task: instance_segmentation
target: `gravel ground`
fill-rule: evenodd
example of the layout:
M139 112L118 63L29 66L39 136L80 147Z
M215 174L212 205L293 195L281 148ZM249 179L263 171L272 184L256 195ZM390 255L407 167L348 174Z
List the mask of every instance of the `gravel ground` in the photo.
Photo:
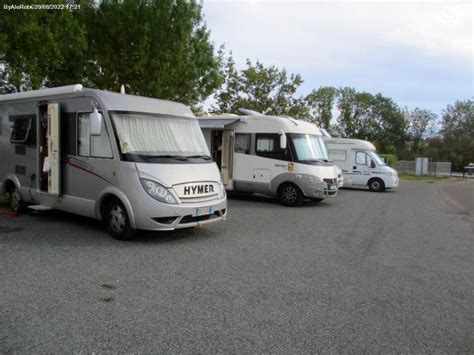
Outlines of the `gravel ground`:
M0 353L122 352L199 353L352 353L373 352L474 353L474 211L474 182L402 182L399 189L381 194L344 189L337 198L292 209L283 207L264 197L229 197L229 216L226 222L195 229L164 233L141 233L134 242L118 242L108 236L101 224L93 220L56 212L35 216L12 217L0 210Z

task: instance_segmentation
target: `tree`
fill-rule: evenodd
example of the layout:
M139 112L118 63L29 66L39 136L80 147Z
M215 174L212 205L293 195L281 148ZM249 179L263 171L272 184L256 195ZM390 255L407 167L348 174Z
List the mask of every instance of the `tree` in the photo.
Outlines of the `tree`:
M42 86L55 86L81 82L83 71L84 54L87 48L84 26L80 22L80 17L70 11L40 10L36 11L13 11L3 14L0 24L1 41L0 50L0 60L4 67L4 75L8 76L9 84L15 87L16 91L40 88ZM52 1L36 1L40 3L54 3L61 4L65 2L58 0Z
M307 118L309 114L304 101L301 97L295 97L296 91L303 82L301 76L292 74L288 75L285 69L280 69L274 66L265 67L259 60L254 65L248 58L246 62L246 68L240 71L236 69L234 60L230 52L224 67L224 72L225 80L216 95L216 104L212 106L212 111L237 113L239 108L245 108L271 115L289 115L298 118Z
M87 37L90 48L87 77L90 81L100 88L118 91L121 85L125 84L129 93L174 100L188 104L195 104L207 98L221 83L221 57L214 54L214 46L209 37L209 33L203 21L201 4L194 0L103 0L98 7L87 7L84 17L88 29Z
M337 107L340 113L335 126L341 136L346 137L363 139L375 143L379 151L383 153L400 153L404 148L406 137L405 138L406 122L404 116L399 108L391 99L379 94L375 95L365 92L357 92L354 88L346 88L339 89Z
M313 91L305 97L306 104L309 106L310 113L310 121L315 122L319 126L328 129L331 125L331 121L333 117L332 112L336 101L338 97L338 90L333 87L321 87L318 89Z
M404 114L406 118L407 122L407 136L411 145L411 150L413 155L422 154L426 145L425 143L427 138L431 137L434 132L434 127L438 116L431 111L424 109L416 108L411 111L405 110Z
M454 105L450 105L443 111L441 137L443 144L438 154L440 158L452 162L455 170L462 170L464 166L474 161L474 101L470 100L464 101L457 101Z
M209 32L203 21L201 4L194 0L79 0L80 10L64 11L48 10L4 12L0 18L0 60L9 83L18 91L78 83L102 89L118 91L123 83L129 93L174 100L189 104L195 104L207 98L221 83L221 57L214 54L214 46L209 37ZM64 3L64 0L38 0L42 3Z

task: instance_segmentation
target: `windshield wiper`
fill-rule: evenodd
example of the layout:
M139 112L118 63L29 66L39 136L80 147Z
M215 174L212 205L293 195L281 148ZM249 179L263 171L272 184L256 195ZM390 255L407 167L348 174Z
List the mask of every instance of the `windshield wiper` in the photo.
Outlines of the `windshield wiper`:
M147 158L165 158L174 159L182 161L185 161L189 159L185 156L177 155L143 155Z
M205 155L192 155L190 156L186 156L186 158L201 158L206 160L210 160L212 159L211 156Z

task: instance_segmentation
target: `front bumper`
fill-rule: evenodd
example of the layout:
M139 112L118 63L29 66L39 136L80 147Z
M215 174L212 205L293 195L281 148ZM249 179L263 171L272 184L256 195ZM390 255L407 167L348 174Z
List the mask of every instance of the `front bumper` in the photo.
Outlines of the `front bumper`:
M392 176L389 180L387 185L385 186L388 188L395 188L399 186L399 177L397 176Z
M198 226L225 220L227 215L227 200L225 198L218 200L212 200L204 202L194 203L189 202L185 203L171 205L152 201L155 205L154 208L147 208L141 204L134 212L135 218L135 228L145 230L173 230ZM200 213L197 215L198 209Z
M324 181L316 182L310 178L302 178L297 181L298 185L302 191L305 197L312 198L323 198L321 199L331 198L336 196L338 191L338 187L336 179L329 179L332 181L328 182Z

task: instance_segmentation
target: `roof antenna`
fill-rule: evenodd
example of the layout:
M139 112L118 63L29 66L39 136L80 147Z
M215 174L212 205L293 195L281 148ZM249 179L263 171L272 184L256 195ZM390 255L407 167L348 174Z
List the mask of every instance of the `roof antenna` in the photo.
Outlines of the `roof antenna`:
M125 87L122 83L120 90L120 93L123 94L125 94Z

